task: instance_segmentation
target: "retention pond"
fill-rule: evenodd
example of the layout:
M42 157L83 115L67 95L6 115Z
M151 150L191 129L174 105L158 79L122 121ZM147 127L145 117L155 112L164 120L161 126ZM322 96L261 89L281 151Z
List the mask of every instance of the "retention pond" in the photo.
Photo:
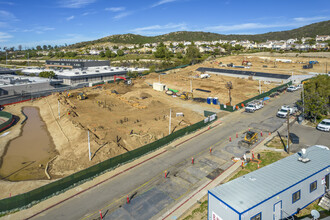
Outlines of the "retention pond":
M45 168L47 164L57 153L55 149L55 146L44 122L40 116L38 107L24 107L23 112L28 118L23 126L19 137L12 140L7 144L5 151L0 160L0 179L4 180L17 181L26 180L47 179L45 172Z

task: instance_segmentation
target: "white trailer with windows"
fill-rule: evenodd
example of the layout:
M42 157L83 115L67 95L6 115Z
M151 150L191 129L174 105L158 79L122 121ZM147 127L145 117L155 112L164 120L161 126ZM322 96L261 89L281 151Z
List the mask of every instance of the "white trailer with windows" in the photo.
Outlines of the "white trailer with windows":
M267 166L226 183L208 191L208 220L251 220L272 219L277 220L291 216L295 214L310 204L324 195L329 186L330 160L330 151L327 147L315 145L304 151L299 152Z

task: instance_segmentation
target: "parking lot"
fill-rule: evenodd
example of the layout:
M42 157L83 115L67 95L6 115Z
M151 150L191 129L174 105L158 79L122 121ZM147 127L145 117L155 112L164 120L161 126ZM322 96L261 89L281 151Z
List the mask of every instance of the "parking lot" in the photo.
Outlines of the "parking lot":
M299 144L292 144L291 147L290 151L295 152L299 151L302 148L306 148L310 146L317 145L323 145L329 147L330 147L329 142L330 144L330 132L326 132L318 130L314 127L309 126L301 124L298 124L296 121L290 128L290 133L292 133L298 137L299 139ZM287 133L286 129L285 131L281 132L282 137L286 137Z

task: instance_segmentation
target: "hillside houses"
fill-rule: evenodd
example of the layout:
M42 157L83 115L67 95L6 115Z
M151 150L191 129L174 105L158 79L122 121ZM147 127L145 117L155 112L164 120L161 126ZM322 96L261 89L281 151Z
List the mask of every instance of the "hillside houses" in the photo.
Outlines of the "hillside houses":
M330 40L330 35L317 35L315 39L317 41L325 41Z

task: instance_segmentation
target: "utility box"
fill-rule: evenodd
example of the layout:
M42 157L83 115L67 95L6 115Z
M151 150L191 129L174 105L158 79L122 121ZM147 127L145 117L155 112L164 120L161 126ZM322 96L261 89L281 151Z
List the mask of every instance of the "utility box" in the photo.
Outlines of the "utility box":
M166 85L161 83L153 83L153 89L157 91L162 91L166 90Z

